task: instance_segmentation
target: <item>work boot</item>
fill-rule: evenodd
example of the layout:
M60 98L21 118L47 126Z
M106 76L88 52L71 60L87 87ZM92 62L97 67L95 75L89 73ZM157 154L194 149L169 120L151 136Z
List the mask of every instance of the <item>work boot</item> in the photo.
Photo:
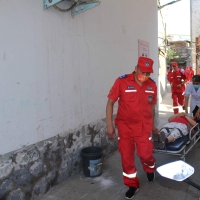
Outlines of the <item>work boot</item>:
M139 190L139 186L138 188L133 187L129 187L129 190L126 192L125 197L127 199L132 199L137 191Z
M147 178L149 182L153 182L153 181L155 178L155 172L149 173L147 171Z

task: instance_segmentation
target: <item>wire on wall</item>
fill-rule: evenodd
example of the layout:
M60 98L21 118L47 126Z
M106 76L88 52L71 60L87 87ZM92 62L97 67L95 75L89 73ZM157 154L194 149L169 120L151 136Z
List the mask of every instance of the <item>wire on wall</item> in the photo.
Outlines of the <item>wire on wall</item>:
M72 6L70 8L66 9L62 9L55 5L53 5L54 8L59 11L63 12L67 12L73 9L78 3L76 3L72 4Z

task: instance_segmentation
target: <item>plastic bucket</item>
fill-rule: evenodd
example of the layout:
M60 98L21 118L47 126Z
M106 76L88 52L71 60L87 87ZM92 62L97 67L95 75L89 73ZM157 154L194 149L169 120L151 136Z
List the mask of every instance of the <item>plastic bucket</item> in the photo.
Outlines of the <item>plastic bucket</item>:
M103 156L102 148L98 147L87 147L83 149L82 149L81 153L83 160L83 172L86 177L93 177L100 176L102 173L102 154Z

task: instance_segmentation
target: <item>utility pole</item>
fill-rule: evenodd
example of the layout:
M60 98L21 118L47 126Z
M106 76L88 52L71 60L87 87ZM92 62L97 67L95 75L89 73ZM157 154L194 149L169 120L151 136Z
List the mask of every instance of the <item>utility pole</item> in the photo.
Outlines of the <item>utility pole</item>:
M190 46L191 47L190 54L190 66L194 67L193 66L193 61L192 63L193 59L192 50L193 52L192 48L193 50L192 36L192 0L190 0L190 43L191 41ZM197 74L197 69L196 72Z
M176 3L182 0L177 0L172 2L171 2L159 7L158 6L158 10L159 10L165 7L166 6Z
M164 26L165 30L165 54L167 51L167 43L166 30L166 22L165 24L165 28Z

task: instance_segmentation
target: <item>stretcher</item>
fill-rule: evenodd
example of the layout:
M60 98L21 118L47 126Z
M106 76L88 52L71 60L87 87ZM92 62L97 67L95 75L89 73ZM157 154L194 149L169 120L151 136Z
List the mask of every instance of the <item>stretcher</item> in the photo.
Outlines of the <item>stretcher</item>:
M180 158L180 159L185 161L185 157L187 154L194 146L200 139L200 127L199 129L200 124L197 123L197 124L190 129L189 134L180 138L179 138L173 142L168 143L163 149L158 148L154 148L154 152L157 153L167 154L177 156L181 157ZM155 143L159 141L153 141ZM152 138L153 140L153 137Z

